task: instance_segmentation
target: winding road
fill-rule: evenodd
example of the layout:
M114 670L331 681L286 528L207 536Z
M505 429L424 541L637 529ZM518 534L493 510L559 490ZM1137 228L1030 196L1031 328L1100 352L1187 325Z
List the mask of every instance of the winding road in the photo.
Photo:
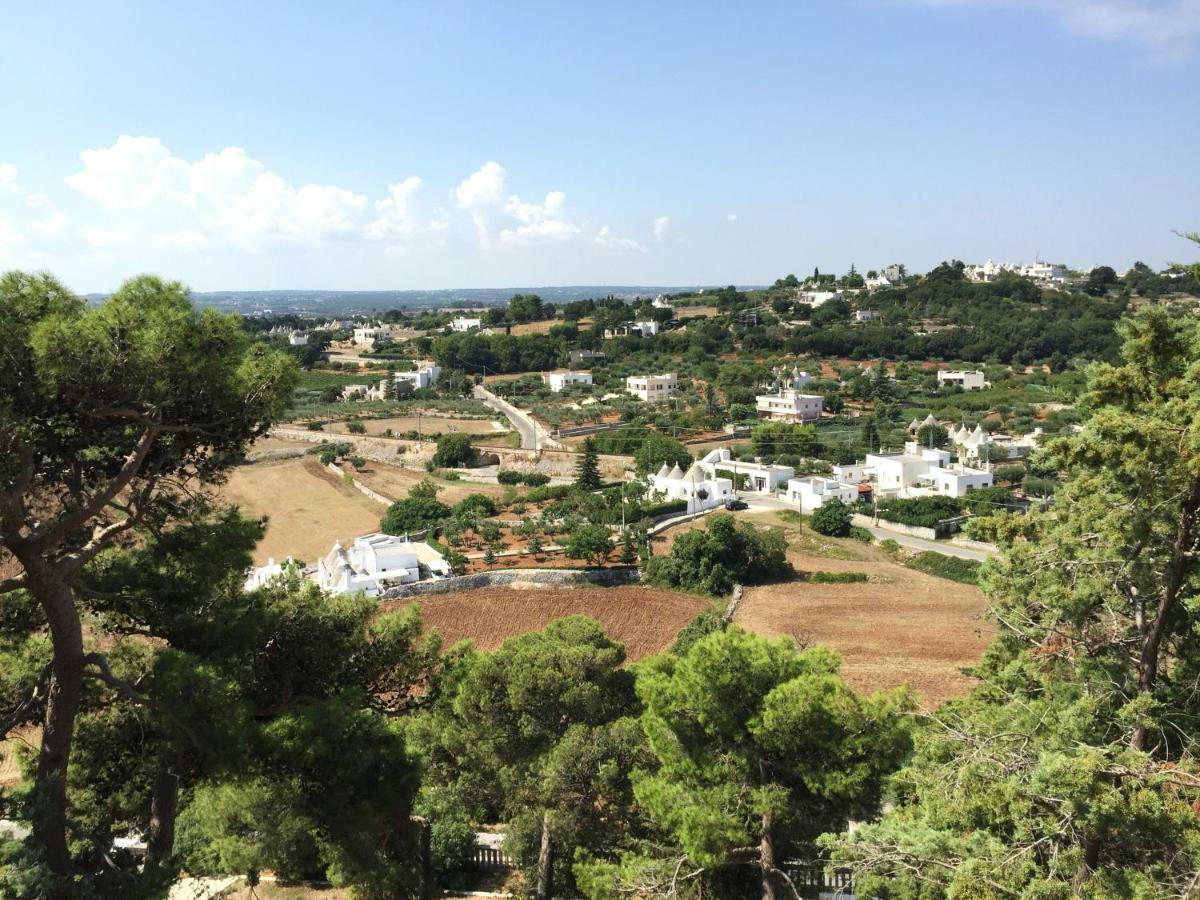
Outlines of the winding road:
M503 415L509 420L520 435L522 449L562 449L561 445L550 436L547 430L530 415L497 396L480 385L476 385L473 390L473 396L490 408Z

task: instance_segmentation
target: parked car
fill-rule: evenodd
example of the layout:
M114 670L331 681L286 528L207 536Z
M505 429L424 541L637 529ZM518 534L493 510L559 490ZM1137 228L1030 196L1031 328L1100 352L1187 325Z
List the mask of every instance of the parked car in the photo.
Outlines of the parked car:
M748 510L748 505L745 501L735 498L725 501L724 508L728 511Z

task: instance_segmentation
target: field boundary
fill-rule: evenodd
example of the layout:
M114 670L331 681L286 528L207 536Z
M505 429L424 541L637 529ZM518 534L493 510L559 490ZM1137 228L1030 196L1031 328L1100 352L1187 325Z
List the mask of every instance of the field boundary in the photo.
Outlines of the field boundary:
M565 587L585 585L616 586L637 583L641 578L641 570L635 567L570 570L560 569L519 569L476 573L391 588L379 595L380 600L389 600L432 595L484 588L520 585Z

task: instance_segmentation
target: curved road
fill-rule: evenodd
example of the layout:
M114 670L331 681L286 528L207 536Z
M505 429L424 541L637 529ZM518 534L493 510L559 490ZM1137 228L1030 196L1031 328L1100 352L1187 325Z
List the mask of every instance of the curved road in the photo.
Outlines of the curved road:
M521 449L561 449L561 445L550 437L545 428L528 414L487 390L481 385L476 385L473 389L473 395L487 406L506 417L521 436Z

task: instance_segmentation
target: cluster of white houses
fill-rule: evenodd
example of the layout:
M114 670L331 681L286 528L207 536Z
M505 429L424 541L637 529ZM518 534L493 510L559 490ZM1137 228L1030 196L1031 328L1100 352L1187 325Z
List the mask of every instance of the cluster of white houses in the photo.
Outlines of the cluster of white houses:
M974 490L993 485L993 477L990 471L951 461L949 451L922 448L910 441L901 452L881 452L868 454L864 461L851 465L833 467L831 477L818 476L796 477L794 469L788 466L735 460L728 448L715 449L687 469L662 467L649 477L648 494L666 499L687 501L687 512L693 513L723 505L740 491L766 495L794 503L804 512L811 512L833 498L850 505L863 496L911 498L934 495L962 497Z
M1049 263L1039 260L1032 264L1006 263L997 263L989 259L984 264L967 266L965 270L966 277L971 281L987 283L994 281L1005 273L1012 273L1046 285L1063 285L1068 281L1069 275L1067 266Z
M444 557L428 544L382 533L374 533L355 538L350 547L344 547L338 540L328 554L318 560L316 564L302 570L303 575L331 593L362 593L373 597L392 587L427 580L449 577L452 573ZM271 558L267 565L251 569L247 574L245 589L252 590L261 587L294 565L290 560L280 564Z

